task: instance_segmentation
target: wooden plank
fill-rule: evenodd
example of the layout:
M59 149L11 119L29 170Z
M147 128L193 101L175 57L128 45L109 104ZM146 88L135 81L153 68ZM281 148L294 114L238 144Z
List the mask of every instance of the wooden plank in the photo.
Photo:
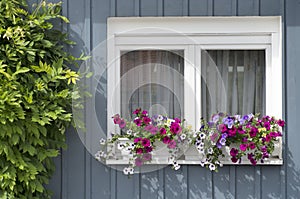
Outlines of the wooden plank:
M188 185L187 170L187 166L181 166L181 168L180 169L176 171L174 170L170 167L166 167L165 170L165 198L168 199L184 199L188 198L188 192L187 194Z
M236 197L239 198L250 198L251 195L253 198L260 198L258 197L254 197L255 196L255 192L260 193L260 190L255 189L256 187L256 183L260 181L257 181L255 171L255 167L251 166L244 166L242 167L237 167L236 178Z
M132 199L136 199L140 198L140 185L139 187L140 181L140 174L135 174L134 176L130 176L124 175L122 171L117 171L116 174L116 198L119 199L123 199L128 198Z
M187 16L188 14L188 1L186 0L164 0L164 16Z
M259 15L259 0L238 0L238 6L237 15L242 16L255 16Z
M299 108L300 95L299 88L300 84L298 75L300 74L300 69L299 65L300 61L300 41L299 37L300 33L300 11L299 13L300 7L299 1L287 0L285 13L286 19L285 23L286 35L286 54L285 52L286 60L285 64L286 72L286 117L287 125L285 128L285 133L286 137L285 142L285 158L286 156L285 164L286 190L286 198L299 198L300 194L300 182L299 178L300 174L300 166L299 143L299 135L298 131L299 125Z
M263 167L262 169L262 173L261 192L261 198L284 198L282 197L281 188L281 182L280 169L282 169L278 166L274 166L272 167Z
M206 0L189 0L189 15L192 16L212 16L212 2L214 1Z
M281 0L261 0L260 3L260 13L258 13L262 16L268 16L279 15L283 14L284 5L283 2L285 1Z
M212 179L212 173L208 170L206 168L202 168L199 164L198 166L188 166L188 177L187 175L188 181L188 195L190 199L200 199L198 198L205 199L209 199L213 198Z
M120 17L121 16L139 16L136 13L136 12L135 8L136 4L135 0L116 0L116 16Z
M216 173L213 173L213 185L212 183L214 193L213 194L214 198L222 199L223 197L224 199L231 198L235 198L235 186L234 186L236 182L235 177L235 167L233 166L224 166L221 168L218 169L220 170Z
M141 16L162 16L162 0L155 0L151 1L147 0L141 0L140 6L140 10Z
M154 171L152 172L141 174L140 189L141 187L141 198L146 199L160 198L159 197L159 190L161 190L161 186L163 186L164 185L160 183L159 178L159 173L158 171Z
M214 16L235 16L237 13L237 0L214 0L213 9Z

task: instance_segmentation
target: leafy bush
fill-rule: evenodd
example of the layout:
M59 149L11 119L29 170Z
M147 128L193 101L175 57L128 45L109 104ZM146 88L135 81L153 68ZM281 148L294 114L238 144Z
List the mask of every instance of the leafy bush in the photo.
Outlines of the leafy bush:
M46 190L44 186L49 180L55 168L51 158L59 156L59 149L65 146L65 131L72 119L71 108L72 97L75 93L72 88L78 78L79 74L68 67L84 57L76 58L65 51L63 46L73 44L68 40L67 35L53 27L53 21L60 20L67 23L67 19L61 15L61 3L57 4L42 2L36 6L32 12L28 11L25 1L17 0L0 0L0 105L0 198L16 198L33 199L50 198L50 191Z

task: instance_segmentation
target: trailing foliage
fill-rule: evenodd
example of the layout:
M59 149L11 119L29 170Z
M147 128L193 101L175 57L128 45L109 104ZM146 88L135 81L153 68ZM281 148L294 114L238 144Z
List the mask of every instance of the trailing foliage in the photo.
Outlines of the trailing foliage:
M0 7L0 130L0 198L12 198L33 199L50 198L50 192L44 188L54 170L54 165L51 158L58 156L60 147L65 147L65 130L72 120L71 107L72 95L76 95L72 88L80 74L67 67L84 57L76 58L63 50L63 45L74 44L67 39L67 35L58 30L54 29L52 22L57 19L67 23L67 19L61 15L61 3L57 4L42 2L35 7L32 12L28 11L25 1L19 0L0 0Z

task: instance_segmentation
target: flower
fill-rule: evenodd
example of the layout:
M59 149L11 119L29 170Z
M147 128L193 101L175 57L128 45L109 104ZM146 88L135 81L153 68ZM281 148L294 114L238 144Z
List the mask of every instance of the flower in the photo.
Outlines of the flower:
M186 138L186 134L181 134L180 137L181 140L185 140Z
M165 128L161 128L160 131L161 136L162 135L166 134L166 129Z
M172 122L170 127L170 131L175 134L176 134L180 133L182 129L180 125L176 122Z
M130 129L125 132L129 135L131 135L133 131Z
M137 126L141 126L142 122L141 119L137 118L134 120L134 122Z
M141 148L137 148L136 151L137 154L142 154L143 153L143 149Z
M144 110L142 111L142 115L147 115L148 113L148 111Z
M144 161L150 161L152 159L152 155L149 153L143 154L143 157L142 157Z
M163 137L163 140L162 140L164 144L169 144L170 140L171 139L167 136Z
M214 164L210 164L209 167L210 171L212 171L216 169L216 166Z
M102 145L105 145L106 144L106 140L103 138L101 138L99 142L101 146Z
M138 142L142 141L142 138L138 137L139 138L134 138L134 143L138 143Z
M247 144L240 144L240 150L242 151L246 151L247 149Z
M250 142L248 146L249 146L250 150L251 148L252 150L256 148L256 146L254 142Z
M176 145L177 145L175 140L171 140L168 144L168 148L172 149L176 147Z
M230 151L230 155L232 156L236 156L238 154L238 150L236 148L232 148Z
M177 123L181 123L181 120L178 118L174 118L175 122Z
M126 127L126 123L125 120L120 120L119 126L121 129L125 127Z
M150 123L151 121L152 120L148 117L144 117L143 120L144 124L146 125Z
M150 146L151 143L149 139L147 138L143 138L142 141L142 146L146 147Z
M134 112L133 110L133 114L137 114L136 115L140 113L141 112L141 108L136 109Z
M135 165L139 167L143 165L143 162L141 158L136 158L135 161Z
M249 133L251 135L249 136L253 138L254 137L255 137L258 132L258 129L255 127L251 127L251 129Z
M145 151L148 153L149 153L153 150L151 146L147 147L145 147Z
M280 127L284 127L285 123L286 122L280 119L277 121L277 123Z

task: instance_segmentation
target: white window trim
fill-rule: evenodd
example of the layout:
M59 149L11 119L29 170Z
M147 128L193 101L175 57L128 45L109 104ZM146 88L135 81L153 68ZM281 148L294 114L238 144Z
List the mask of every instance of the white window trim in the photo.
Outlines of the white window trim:
M186 88L189 87L196 93L196 99L185 98L184 113L184 117L195 129L199 129L199 123L201 115L201 70L196 73L194 66L200 66L201 60L200 53L202 49L208 50L229 49L235 50L240 49L264 49L266 53L266 114L274 116L278 118L282 118L282 57L281 16L273 16L271 17L116 17L108 18L107 41L107 61L108 65L107 78L107 109L108 119L107 123L108 131L109 132L118 130L109 118L116 113L120 112L120 88L115 84L119 84L120 76L120 50L126 50L149 49L181 49L185 50L185 94L188 97ZM281 163L275 161L274 164ZM194 58L199 55L198 59ZM186 160L184 163L189 164Z

